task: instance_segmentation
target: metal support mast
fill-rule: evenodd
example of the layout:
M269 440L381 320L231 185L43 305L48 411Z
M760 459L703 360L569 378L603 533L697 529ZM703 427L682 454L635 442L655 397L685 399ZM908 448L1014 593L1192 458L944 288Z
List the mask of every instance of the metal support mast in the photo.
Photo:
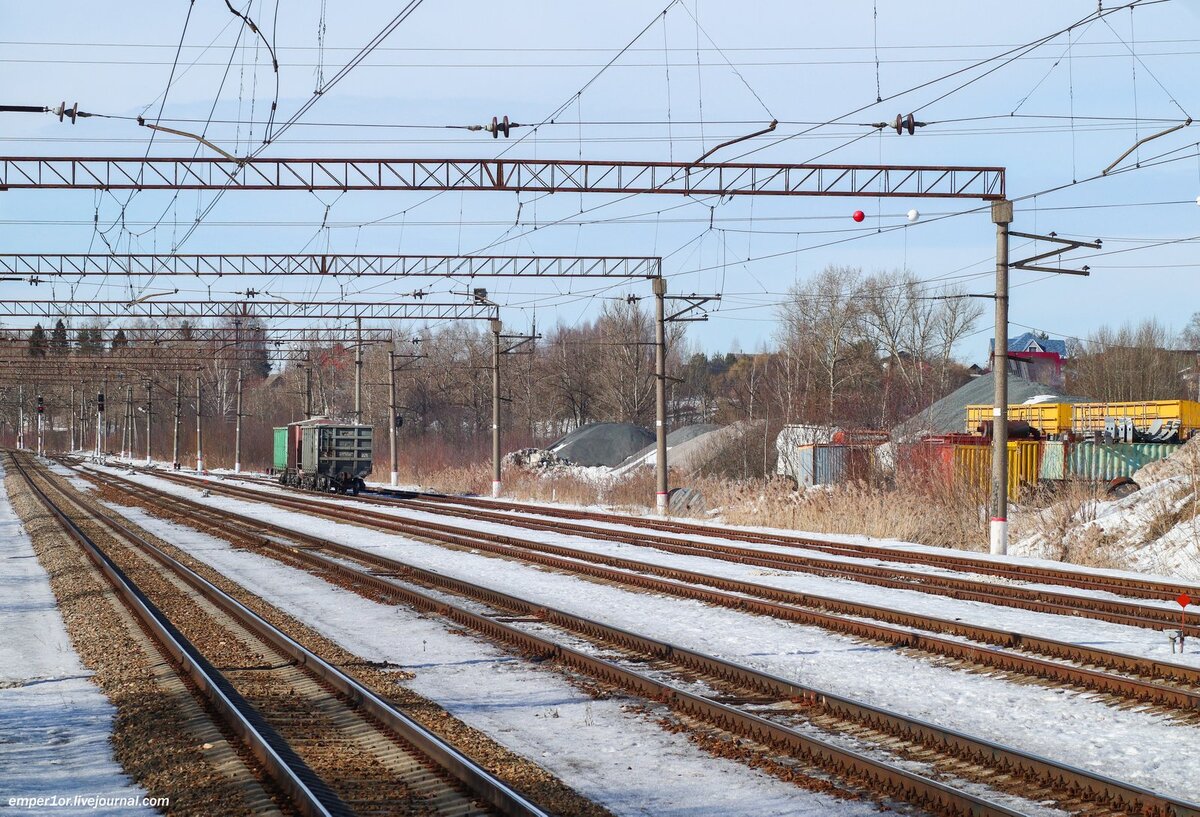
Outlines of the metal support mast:
M494 318L491 322L491 328L493 337L492 360L492 456L493 464L492 497L499 498L501 491L501 449L500 430L501 404L500 375L501 341L502 321Z
M1001 200L992 203L992 219L996 226L995 333L992 365L994 382L992 475L990 526L990 552L999 555L1007 554L1008 524L1007 518L1008 494L1008 438L1007 415L1008 398L1007 377L1008 370L1009 244L1009 226L1013 218L1013 205L1011 201Z
M656 503L657 511L661 516L668 513L668 489L666 426L666 377L665 364L666 358L665 309L666 279L661 277L653 280L653 290L655 298L655 382L656 404Z
M69 433L69 451L77 450L75 432L76 427L75 418L74 384L72 383L69 389L68 415Z
M25 420L24 413L24 384L18 385L18 414L17 437L17 446L18 450L23 450L25 446L24 439Z

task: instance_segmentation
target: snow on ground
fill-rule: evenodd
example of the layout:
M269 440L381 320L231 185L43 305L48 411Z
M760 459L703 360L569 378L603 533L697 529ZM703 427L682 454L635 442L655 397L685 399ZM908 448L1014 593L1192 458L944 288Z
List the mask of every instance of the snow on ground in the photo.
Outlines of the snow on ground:
M1102 649L1200 667L1200 648L1184 654L1172 654L1170 642L1160 632L1067 615L1051 615L1014 608L939 596L915 590L886 588L846 579L821 577L791 571L773 570L702 557L672 554L650 548L527 529L514 529L501 523L477 522L425 512L371 505L369 509L397 516L452 524L478 531L516 535L529 540L573 547L578 549L757 583L780 588L941 617L1035 636L1088 645ZM764 553L778 552L860 564L887 565L886 561L840 556L786 546L754 545ZM1119 598L1112 594L1056 586L1031 584L1025 586L1097 598ZM953 571L918 565L904 565L905 570L943 575L954 575ZM687 536L688 541L732 544L716 536ZM1142 604L1178 611L1174 600L1165 600L1159 605L1143 599ZM634 527L610 524L602 529L643 532ZM193 489L175 486L176 491L196 493ZM329 500L334 504L345 504L350 500Z
M1067 541L1073 543L1094 542L1093 547L1112 549L1137 568L1173 575L1192 581L1200 581L1200 492L1195 474L1178 474L1147 484L1129 496L1114 500L1091 500L1075 512L1072 525L1066 532ZM1061 545L1040 532L1014 542L1013 549L1019 553L1037 556L1051 554Z
M1178 745L1194 740L1195 731L1150 713L1113 708L1080 693L1010 682L984 675L965 673L816 629L672 598L653 596L598 584L504 560L460 552L252 502L213 496L202 500L195 489L140 476L161 489L358 547L371 548L408 562L747 665L815 687L868 702L1180 797L1193 796L1200 762L1181 762ZM1091 633L1102 631L1100 621L1081 624Z
M75 797L134 798L139 802L146 793L125 775L113 757L109 741L115 709L88 679L90 674L72 648L46 574L38 562L31 543L4 492L0 490L0 633L0 764L0 814L11 815L150 815L158 811L141 805L93 807L75 803ZM49 807L10 804L10 798L64 797L70 805Z
M1142 559L1132 571L1066 563L1053 558L1050 548L1027 547L1015 542L1011 545L1013 552L1006 556L925 545L900 540L850 534L836 534L762 526L728 525L718 520L680 520L701 527L712 528L711 541L747 546L744 542L730 541L722 536L723 529L733 528L739 531L797 538L808 538L830 543L862 546L936 555L945 558L957 558L1067 570L1101 576L1135 578L1171 583L1187 578L1200 579L1200 549L1191 557L1191 561L1171 561ZM584 505L532 500L518 500L522 505L626 515L639 518L638 514L618 512L604 505ZM231 472L203 475L184 469L186 475L222 479L237 480L237 476ZM245 479L247 487L287 493L285 489ZM938 570L918 565L897 562L897 567L910 570ZM811 551L811 555L835 559L837 555ZM639 517L651 520L660 518L648 511ZM779 551L798 552L794 546L779 546ZM488 497L471 497L472 501L493 501ZM420 491L420 486L402 486L407 490ZM1121 503L1099 503L1101 509ZM770 545L753 544L757 548L772 549ZM1071 592L1071 588L1057 587L1062 592ZM610 523L594 523L601 527L609 527ZM385 487L384 482L367 484ZM502 498L496 502L509 502L514 500ZM582 524L587 521L570 520ZM852 561L856 557L842 557ZM260 474L242 476L266 476Z
M668 734L621 699L594 700L552 671L537 668L486 643L454 633L454 627L406 608L378 604L263 556L233 549L222 540L149 516L139 509L119 508L123 514L308 624L325 636L367 660L392 662L416 675L407 685L510 749L541 764L585 796L604 804L616 814L660 817L729 814L763 817L802 815L845 817L878 813L874 804L841 800L810 792L737 764L701 753L684 736Z

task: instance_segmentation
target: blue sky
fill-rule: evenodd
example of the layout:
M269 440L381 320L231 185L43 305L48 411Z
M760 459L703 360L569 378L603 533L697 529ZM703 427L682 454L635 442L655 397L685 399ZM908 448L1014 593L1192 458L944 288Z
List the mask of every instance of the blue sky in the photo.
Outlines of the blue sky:
M618 0L600 4L426 0L398 30L264 153L270 156L487 157L496 155L605 159L693 159L720 142L780 120L778 134L715 154L785 162L1005 165L1010 198L1071 185L1018 203L1013 230L1105 239L1103 254L1073 262L1092 266L1091 278L1014 273L1012 332L1032 327L1085 338L1100 324L1155 317L1178 329L1198 310L1196 244L1200 237L1200 123L1146 145L1121 167L1171 151L1174 161L1085 183L1136 141L1199 112L1200 2L1185 0L1153 4L1085 24L1006 65L969 69L978 61L1057 31L1096 10L1096 2L892 2L807 3L688 0L674 5ZM662 254L673 292L722 292L726 300L708 323L691 327L692 342L709 351L756 348L769 341L777 303L789 286L831 263L873 270L906 267L922 278L989 292L995 236L988 215L973 202L806 198L713 201L568 195L351 193L229 193L179 251L425 253ZM239 155L256 148L276 85L264 46L217 0L196 0L185 30L186 1L104 4L0 2L2 103L80 103L80 109L113 115L157 117L182 32L184 46L162 113L166 125L205 133L225 150ZM396 13L400 3L328 3L318 50L321 2L276 3L254 0L249 12L278 49L281 66L277 120L285 120L311 96L321 62L327 79ZM104 251L92 221L109 229L127 195L66 191L12 191L0 194L0 241L7 252ZM7 115L0 119L4 155L192 155L196 144L149 133L128 119L87 119L71 127L49 116ZM597 282L501 281L488 283L513 328L585 320L629 288ZM170 252L212 194L141 192L105 236L118 251ZM391 298L416 286L404 281L192 281L178 283L187 294L216 296L253 285L287 296ZM129 297L126 282L1 286L5 297ZM506 114L516 122L540 123L569 101L554 120L517 143L445 126L478 124ZM910 137L863 126L912 111L930 124ZM958 350L964 360L980 360L987 351L987 326ZM960 69L967 71L895 98L888 98ZM904 228L909 208L921 210L921 221ZM860 226L849 218L856 208L869 215ZM437 282L443 293L462 282Z

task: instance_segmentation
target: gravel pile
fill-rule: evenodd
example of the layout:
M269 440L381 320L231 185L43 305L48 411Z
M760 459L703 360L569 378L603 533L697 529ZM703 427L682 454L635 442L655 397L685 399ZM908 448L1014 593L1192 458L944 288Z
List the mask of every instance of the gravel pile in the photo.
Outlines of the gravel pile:
M647 429L628 423L593 423L571 432L548 447L549 451L575 465L616 467L640 450L654 442L654 435Z

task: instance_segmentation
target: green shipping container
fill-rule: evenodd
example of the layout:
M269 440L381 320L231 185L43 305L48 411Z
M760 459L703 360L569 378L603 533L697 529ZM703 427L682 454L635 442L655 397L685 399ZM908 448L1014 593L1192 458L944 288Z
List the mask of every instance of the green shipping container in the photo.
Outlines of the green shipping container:
M281 472L286 470L288 458L288 427L277 427L273 429L274 434L273 439L274 444L273 449L273 465L275 470Z
M1085 441L1073 444L1068 448L1067 471L1071 477L1090 481L1105 482L1121 477L1130 477L1145 464L1168 457L1181 446L1177 443L1099 443Z
M1040 465L1039 476L1040 480L1062 480L1066 478L1065 444L1063 441L1047 440L1042 442L1042 457Z

